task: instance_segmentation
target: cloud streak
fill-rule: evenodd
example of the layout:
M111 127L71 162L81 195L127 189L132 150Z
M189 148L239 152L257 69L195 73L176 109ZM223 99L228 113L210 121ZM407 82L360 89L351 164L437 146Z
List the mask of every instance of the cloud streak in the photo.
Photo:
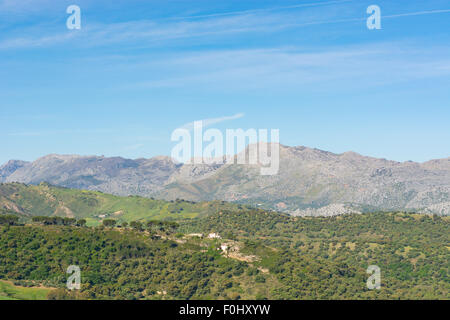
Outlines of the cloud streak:
M246 115L243 113L237 113L237 114L230 116L226 116L201 120L198 120L202 122L203 128L209 127L215 124L218 124L223 122L228 121L239 119L244 117ZM194 129L194 122L190 122L180 127L181 129L185 129L191 131Z
M154 46L166 41L174 41L189 38L208 38L231 35L257 33L274 33L289 29L293 29L317 25L333 24L365 21L367 17L341 17L343 12L332 10L323 10L319 13L311 10L302 10L297 12L273 13L277 10L299 8L303 7L313 9L318 6L344 5L355 0L338 0L278 7L193 16L166 18L166 20L146 20L104 24L91 22L83 26L83 30L58 32L62 28L45 26L38 27L34 26L23 29L17 30L8 37L0 41L0 50L50 47L70 43L72 47L90 48L122 44L136 46ZM413 16L450 13L450 9L435 9L437 10L420 11L387 15L382 14L382 18L391 19ZM23 34L31 35L24 38Z
M156 89L167 88L188 88L205 87L216 90L250 90L255 89L290 90L297 88L311 87L315 90L325 89L337 83L341 85L350 84L358 86L375 86L450 75L449 69L450 63L450 48L440 47L433 47L425 48L407 43L378 43L374 44L311 50L307 51L293 48L242 50L230 50L185 54L183 58L173 59L162 59L154 61L154 65L148 65L149 74L153 73L164 74L164 79L160 77L143 82L136 83L131 87Z
M433 14L450 13L450 9L444 9L440 10L433 10L423 11L413 12L407 13L397 14L382 16L382 18L397 18L409 16L429 15Z
M356 0L337 0L335 1L318 2L312 3L307 3L295 5L274 7L269 8L248 10L236 11L220 13L200 15L168 18L167 20L182 20L202 18L207 18L227 16L245 15L252 14L263 13L280 10L295 9L299 8L312 7L325 6L341 4L352 2Z

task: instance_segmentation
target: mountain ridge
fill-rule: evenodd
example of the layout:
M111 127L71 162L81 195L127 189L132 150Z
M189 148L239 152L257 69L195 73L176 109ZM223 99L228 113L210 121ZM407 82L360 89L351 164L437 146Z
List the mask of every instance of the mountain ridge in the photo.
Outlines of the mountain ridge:
M291 147L280 145L280 172L274 176L261 176L258 169L260 165L212 164L189 165L177 163L167 156L159 156L148 159L129 159L118 157L63 155L50 154L31 162L11 161L0 167L0 182L20 182L30 184L38 184L45 181L51 184L70 188L85 189L125 196L136 195L172 200L179 198L194 201L220 200L244 203L297 215L333 215L332 211L339 207L338 214L349 212L371 210L404 210L450 215L450 158L434 159L422 163L409 161L403 162L364 156L352 151L339 154L303 146Z

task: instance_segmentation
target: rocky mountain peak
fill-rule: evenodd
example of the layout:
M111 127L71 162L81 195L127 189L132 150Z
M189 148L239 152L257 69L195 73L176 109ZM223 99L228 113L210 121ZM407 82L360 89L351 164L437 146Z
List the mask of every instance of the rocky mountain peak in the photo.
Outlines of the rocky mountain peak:
M216 199L216 200L237 201L295 214L332 214L331 211L344 212L342 205L352 210L406 210L449 214L450 192L450 158L432 160L424 163L392 161L364 156L354 152L348 152L339 154L303 146L291 147L280 144L280 169L277 175L263 177L258 169L259 165L236 165L232 163L198 164L180 164L165 156L160 156L149 159L126 159L119 157L64 155L48 155L30 163L16 160L8 162L0 168L0 182L20 182L30 184L38 184L44 181L59 186L83 189L96 190L119 195L137 195L173 199L179 198L196 201ZM265 143L258 146L267 148L272 145ZM249 153L249 146L243 152Z
M4 164L5 165L0 166L0 182L4 182L5 179L12 174L17 170L29 164L28 162L19 160L11 160Z

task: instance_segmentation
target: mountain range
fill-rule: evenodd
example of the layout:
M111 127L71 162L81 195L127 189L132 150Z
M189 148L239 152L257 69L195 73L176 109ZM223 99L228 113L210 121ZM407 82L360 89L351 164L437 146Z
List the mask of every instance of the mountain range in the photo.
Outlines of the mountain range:
M32 162L12 160L0 167L0 183L17 182L35 185L45 182L50 184L69 188L84 189L124 196L135 195L169 200L182 199L193 201L219 200L249 204L255 206L287 213L298 216L324 216L371 211L384 211L393 210L450 215L450 158L434 160L422 163L412 162L399 162L363 156L353 152L338 154L302 146L292 147L280 145L280 167L278 175L268 176L260 175L260 165L239 165L231 163L194 165L177 163L170 158L161 156L148 159L127 159L116 157L65 155L49 155Z

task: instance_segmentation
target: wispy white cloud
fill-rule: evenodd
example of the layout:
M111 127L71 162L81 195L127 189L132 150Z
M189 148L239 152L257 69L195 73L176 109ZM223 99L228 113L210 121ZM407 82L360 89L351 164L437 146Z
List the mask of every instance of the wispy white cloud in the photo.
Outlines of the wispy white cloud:
M317 25L332 24L339 24L359 21L363 22L367 19L361 16L353 17L338 10L317 10L316 6L327 6L344 5L355 0L336 0L302 4L282 7L278 7L182 17L178 17L162 20L144 20L105 24L91 22L83 25L81 30L71 31L65 30L61 32L59 27L30 27L12 33L0 41L0 49L47 47L69 43L73 46L93 47L123 44L131 44L137 46L150 46L159 44L164 41L171 41L189 38L210 37L250 33L272 33L285 30ZM420 11L385 15L381 17L392 19L413 16L450 13L450 9L438 9L434 10ZM302 8L303 6L306 10L280 12L276 10ZM12 1L3 1L3 6L14 6ZM30 36L22 36L26 33Z
M363 22L367 20L366 16L361 18L355 18L333 19L328 19L312 21L299 23L285 23L282 27L283 29L292 28L299 28L309 26L319 25L334 24L338 24L352 22ZM392 19L405 17L412 16L416 16L436 14L450 13L450 9L444 9L442 10L436 10L422 11L403 13L400 14L384 15L381 16L382 19Z
M269 12L280 10L293 9L309 7L313 7L334 5L347 3L356 1L354 0L338 0L334 1L331 1L308 3L286 6L282 6L274 7L259 9L247 10L235 11L220 13L211 14L197 15L178 17L168 18L174 20L182 20L202 18L206 18L227 16L234 15L232 16L240 15L244 15Z
M55 34L47 36L39 37L19 37L7 39L0 42L0 49L7 49L28 48L32 48L52 46L65 43L73 39L77 36L75 33L63 33L59 34Z
M316 89L337 83L341 86L347 83L358 84L365 86L384 85L418 79L449 75L450 55L450 48L440 47L430 47L426 48L408 43L376 43L363 45L310 50L291 48L248 50L233 50L187 53L181 58L168 58L154 61L154 66L146 65L148 69L164 70L164 76L131 85L128 87L143 88L185 88L203 86L212 89L243 90L268 88L278 90L301 88L312 86Z
M21 1L15 0L0 0L0 10L4 12L16 12L21 11L19 12L30 11L35 11L42 10L43 6L53 2L52 0L19 0Z
M25 131L21 132L16 132L8 133L7 136L14 137L29 137L40 136L45 135L45 132L39 131L34 132L30 131Z
M136 46L150 46L158 44L162 41L168 41L180 39L200 37L209 37L219 35L254 32L261 31L268 31L280 21L275 17L269 17L262 23L260 17L246 16L238 16L236 17L228 17L196 21L184 21L168 23L158 23L154 21L133 21L127 22L106 24L94 23L84 26L81 30L57 32L47 27L47 29L39 28L39 33L36 33L36 28L31 27L17 32L6 38L0 41L0 49L5 50L5 49L47 47L58 45L65 45L69 43L75 47L95 47L122 44L133 44ZM22 36L26 34L30 36Z
M7 133L6 135L12 137L38 137L42 136L63 135L68 135L77 134L81 135L90 134L104 134L114 132L114 130L110 129L67 129L63 130L52 130L30 131L20 131Z
M434 14L450 13L450 9L445 9L441 10L435 10L421 11L405 13L388 15L382 16L384 18L397 18L409 16L429 15Z
M243 113L239 113L231 116L225 116L216 118L212 118L201 120L203 128L209 127L215 124L222 123L222 122L234 120L239 119L244 117L246 115ZM191 122L181 126L181 129L192 130L194 129L194 122Z

